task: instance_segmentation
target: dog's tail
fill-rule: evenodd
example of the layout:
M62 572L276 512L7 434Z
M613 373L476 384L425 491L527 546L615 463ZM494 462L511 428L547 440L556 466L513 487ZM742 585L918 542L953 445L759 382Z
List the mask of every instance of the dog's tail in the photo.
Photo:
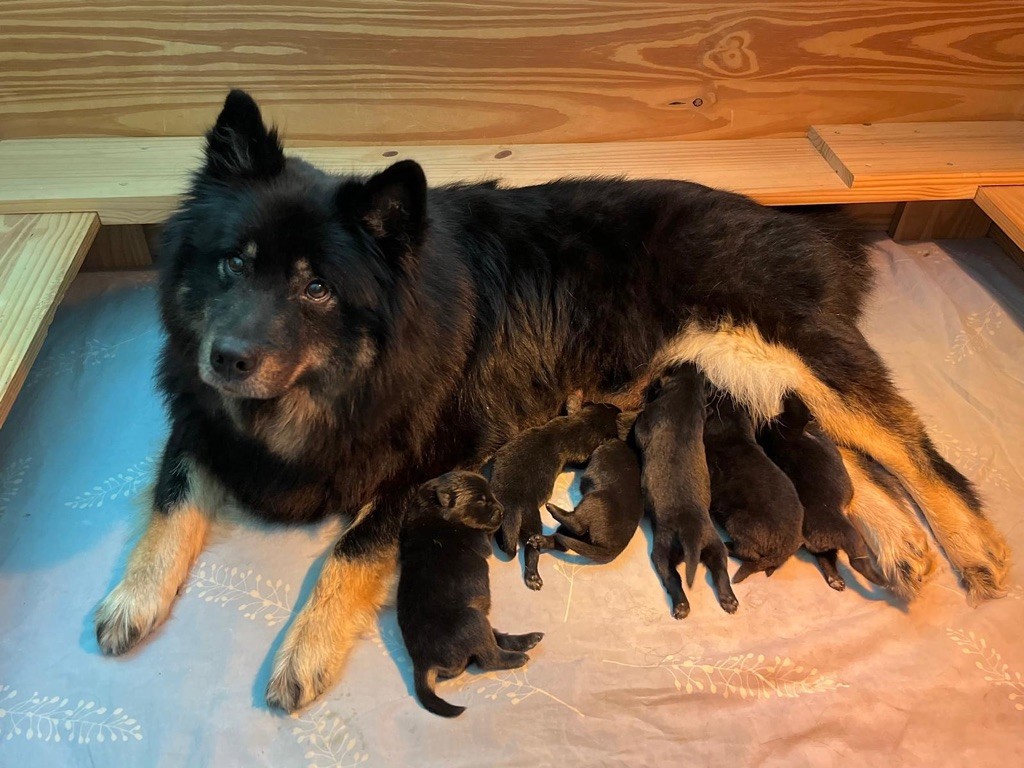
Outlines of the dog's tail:
M596 564L605 564L610 562L617 556L618 552L609 552L606 548L595 545L593 543L564 534L556 531L554 535L555 540L568 549L587 558Z
M698 544L692 540L683 544L683 553L685 561L685 575L688 587L692 588L695 579L697 566L700 559L701 551Z
M414 670L414 677L415 689L417 697L424 708L436 715L450 718L459 716L465 711L465 707L450 704L439 697L434 690L437 677L437 670L433 667L425 669L417 666Z

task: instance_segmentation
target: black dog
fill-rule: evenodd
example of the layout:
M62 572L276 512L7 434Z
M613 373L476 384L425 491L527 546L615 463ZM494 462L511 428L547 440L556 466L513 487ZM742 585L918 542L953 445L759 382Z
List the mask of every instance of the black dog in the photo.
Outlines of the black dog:
M591 456L581 481L582 500L573 511L566 511L550 503L545 506L560 526L552 536L534 535L528 540L529 545L539 550L552 549L561 551L572 550L599 564L610 562L622 552L633 536L643 515L644 508L640 485L640 470L635 451L621 439L613 438L600 445Z
M796 490L787 476L765 453L757 443L754 425L748 414L727 395L710 405L704 433L704 442L711 483L711 513L713 520L723 527L731 537L729 548L732 555L743 560L732 581L738 583L754 572L764 571L768 577L803 545L803 509Z
M509 442L495 454L491 478L492 490L505 509L498 545L509 555L515 555L517 541L523 542L525 558L524 581L530 589L539 590L543 583L538 571L539 550L528 541L543 532L539 508L550 496L557 476L567 464L583 464L602 442L617 435L619 408L606 404L587 403L574 413L554 418L545 425L526 430Z
M332 685L387 593L403 512L418 485L452 468L478 468L516 433L556 417L567 393L578 389L627 409L638 408L646 382L678 363L696 362L714 384L763 419L775 417L787 390L799 393L832 439L884 461L922 508L938 540L975 600L1005 595L1009 551L968 481L937 453L913 407L893 387L885 366L856 327L872 274L860 230L826 214L766 208L742 196L676 180L567 179L515 189L489 183L429 187L421 166L407 159L369 176L332 175L286 153L250 95L233 90L206 138L205 155L159 245L161 315L165 334L158 379L171 422L148 524L117 585L96 611L97 642L105 654L125 654L162 624L201 549L211 516L228 498L272 521L291 525L343 514L353 521L327 561L310 598L280 644L267 692L268 703L290 710L304 706Z
M651 556L653 564L672 602L672 615L678 619L686 617L690 609L676 567L685 560L687 584L692 587L698 561L702 561L711 573L722 609L732 614L738 609L738 602L731 588L727 566L727 550L714 527L710 515L710 482L703 441L705 418L705 377L691 364L684 364L657 379L648 389L644 407L634 425L632 439L642 458L641 481L645 507L652 520L654 539Z
M837 569L837 550L845 550L851 566L873 583L884 584L884 579L875 566L868 548L863 538L844 513L853 499L853 485L837 447L810 422L810 413L797 396L790 395L785 399L783 415L760 430L759 439L767 455L790 478L804 508L803 523L804 547L815 556L830 587L838 591L845 589L845 582Z
M502 507L492 494L485 478L473 472L451 472L424 484L408 512L400 539L400 576L397 605L398 620L407 649L413 663L416 695L427 710L447 718L461 714L465 708L447 703L434 693L435 680L459 676L472 661L485 670L518 668L528 661L527 651L541 641L542 633L508 635L493 630L487 618L491 605L487 559L491 551L489 536L501 525Z

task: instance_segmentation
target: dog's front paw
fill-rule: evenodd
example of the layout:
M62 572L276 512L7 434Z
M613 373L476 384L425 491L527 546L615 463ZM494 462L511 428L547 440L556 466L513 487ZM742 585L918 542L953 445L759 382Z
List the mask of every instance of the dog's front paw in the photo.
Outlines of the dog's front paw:
M165 599L157 588L140 584L132 584L121 581L101 603L95 614L96 637L101 650L105 655L119 656L133 648L163 622L170 610L170 599Z
M314 632L302 624L293 627L275 659L273 672L266 691L266 700L269 706L291 713L303 708L325 692L340 674L342 664L338 654L334 653L327 634Z

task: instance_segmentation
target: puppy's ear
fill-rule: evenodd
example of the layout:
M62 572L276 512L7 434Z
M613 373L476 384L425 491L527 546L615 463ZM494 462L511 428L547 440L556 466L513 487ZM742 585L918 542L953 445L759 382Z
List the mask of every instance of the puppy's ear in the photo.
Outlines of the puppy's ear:
M456 496L455 492L438 487L435 493L436 500L439 505L444 508L451 508L455 506Z
M244 91L235 89L229 93L215 124L207 133L205 174L221 180L270 178L280 173L284 166L284 154L275 129L268 130L264 123L258 106L253 98Z
M378 243L386 254L399 256L405 251L419 243L426 226L427 181L421 165L411 160L402 160L390 166L363 183L351 182L342 185L337 194L337 204L343 216L359 223Z

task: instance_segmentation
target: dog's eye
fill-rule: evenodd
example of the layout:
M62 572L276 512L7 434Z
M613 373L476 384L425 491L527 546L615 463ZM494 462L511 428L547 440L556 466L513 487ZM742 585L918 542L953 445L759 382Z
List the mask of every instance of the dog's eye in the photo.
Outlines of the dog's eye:
M319 279L314 279L306 286L305 295L308 299L315 301L325 301L330 295L330 290L326 283Z
M241 257L236 255L226 258L224 261L225 268L232 274L238 275L243 273L245 268L245 260Z

